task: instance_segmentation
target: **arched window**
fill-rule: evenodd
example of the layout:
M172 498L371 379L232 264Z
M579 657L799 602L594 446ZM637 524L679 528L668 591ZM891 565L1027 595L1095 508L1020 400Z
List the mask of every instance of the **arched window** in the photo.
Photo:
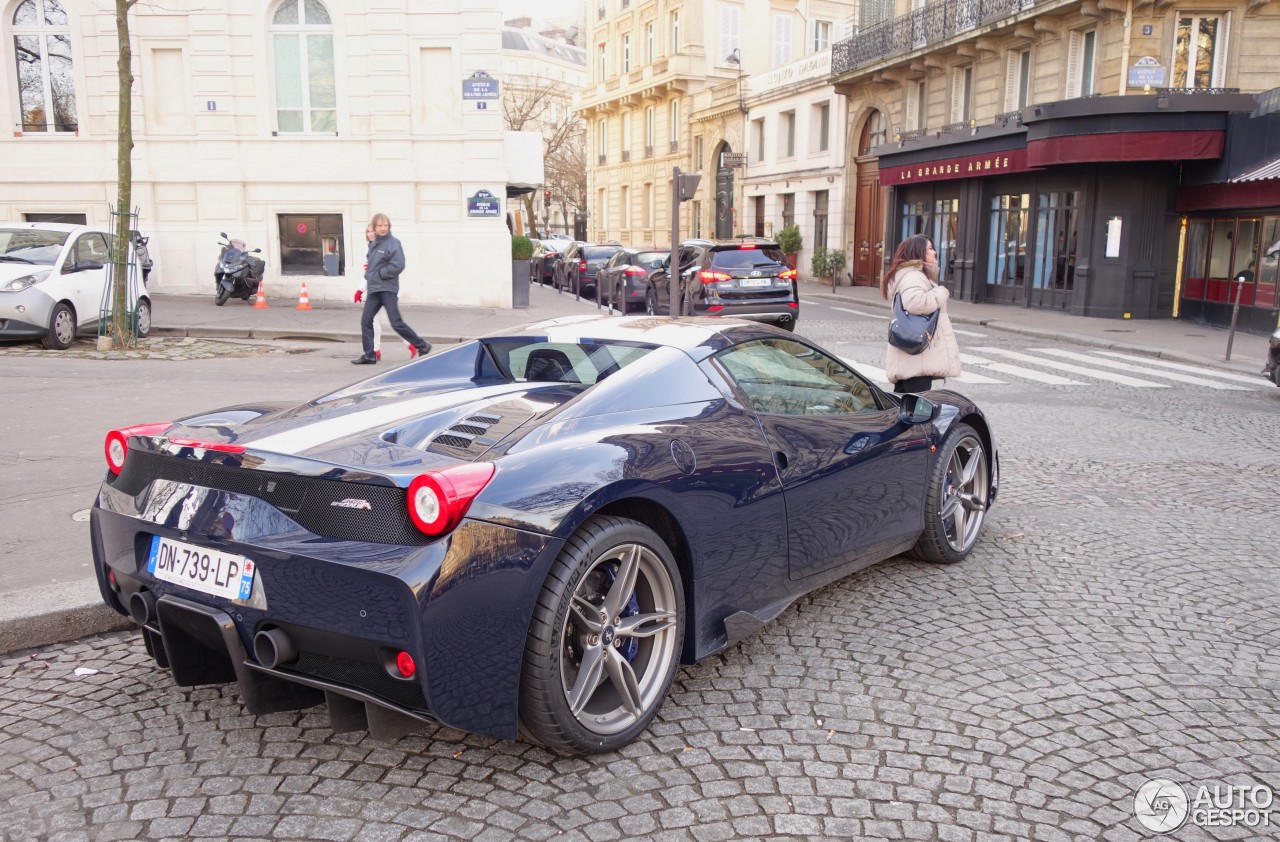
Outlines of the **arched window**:
M22 132L72 132L78 130L69 22L66 12L57 0L24 0L17 7L12 20Z
M332 22L326 8L320 0L284 0L273 15L271 29L274 69L277 130L282 133L336 133L336 102Z

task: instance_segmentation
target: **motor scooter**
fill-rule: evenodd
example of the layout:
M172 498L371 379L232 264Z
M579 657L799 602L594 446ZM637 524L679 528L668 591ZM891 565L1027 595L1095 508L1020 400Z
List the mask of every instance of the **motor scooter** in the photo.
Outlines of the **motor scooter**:
M1271 334L1269 342L1269 346L1267 363L1261 373L1274 383L1273 384L1280 386L1280 327Z
M243 240L235 239L228 239L227 234L222 232L221 250L215 272L215 304L220 307L231 297L247 300L255 295L262 280L265 268L265 261L254 256L262 251L258 248L249 253Z
M153 260L150 256L148 247L149 237L136 230L131 231L135 256L140 267L144 286L148 281L153 265Z

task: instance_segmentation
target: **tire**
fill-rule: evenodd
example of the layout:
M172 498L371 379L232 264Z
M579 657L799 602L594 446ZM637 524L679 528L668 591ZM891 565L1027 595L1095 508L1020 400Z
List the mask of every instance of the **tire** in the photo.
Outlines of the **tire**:
M57 350L66 350L73 343L77 333L77 324L74 312L68 304L61 302L55 305L51 314L48 333L42 338L42 344L46 349Z
M648 316L658 316L656 294L652 286L646 288L645 303L645 311Z
M143 298L138 301L136 312L136 318L137 334L138 338L145 338L149 335L152 325L152 313L149 299Z
M519 706L521 734L550 749L576 753L614 752L632 742L648 727L670 690L683 644L685 611L682 581L670 550L652 530L630 519L599 515L588 519L567 542L552 567L535 606L525 649ZM603 622L599 613L588 616L582 609L586 604L616 615L612 621ZM618 587L629 578L632 588Z
M215 297L215 302L216 306L223 306L229 298L229 291L224 287L219 284L216 290Z
M925 528L911 554L914 558L933 563L957 563L967 557L978 539L985 516L990 487L989 456L980 437L971 426L961 423L953 429L942 446L929 482L926 501Z

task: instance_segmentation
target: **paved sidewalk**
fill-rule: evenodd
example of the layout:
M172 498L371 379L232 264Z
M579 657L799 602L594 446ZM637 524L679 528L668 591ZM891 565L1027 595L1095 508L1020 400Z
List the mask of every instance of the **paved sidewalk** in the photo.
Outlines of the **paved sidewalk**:
M1267 337L1236 333L1231 361L1224 361L1227 331L1174 320L1130 321L1075 317L1052 312L954 301L948 309L956 324L972 325L1083 345L1109 348L1257 375L1266 356ZM254 309L251 303L232 301L218 308L210 297L155 294L153 336L258 340L307 339L351 343L351 356L358 355L360 306L353 303L314 302L309 310L297 311L295 301L269 300L267 309ZM94 581L90 577L77 587L60 586L45 593L4 594L0 602L0 652L73 639L128 624L101 605ZM406 305L401 308L405 321L433 344L448 344L509 330L530 322L569 316L608 313L591 299L578 299L548 287L532 286L529 307L515 309ZM829 287L806 281L801 283L801 334L807 319L819 318L824 307L804 305L809 302L884 318L890 307L874 288ZM384 326L383 341L389 348L401 341Z

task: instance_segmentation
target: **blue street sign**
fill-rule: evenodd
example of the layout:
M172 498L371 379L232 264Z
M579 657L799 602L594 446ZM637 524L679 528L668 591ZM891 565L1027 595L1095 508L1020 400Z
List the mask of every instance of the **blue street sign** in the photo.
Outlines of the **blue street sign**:
M467 199L467 217L501 217L501 200L489 191L481 189Z

